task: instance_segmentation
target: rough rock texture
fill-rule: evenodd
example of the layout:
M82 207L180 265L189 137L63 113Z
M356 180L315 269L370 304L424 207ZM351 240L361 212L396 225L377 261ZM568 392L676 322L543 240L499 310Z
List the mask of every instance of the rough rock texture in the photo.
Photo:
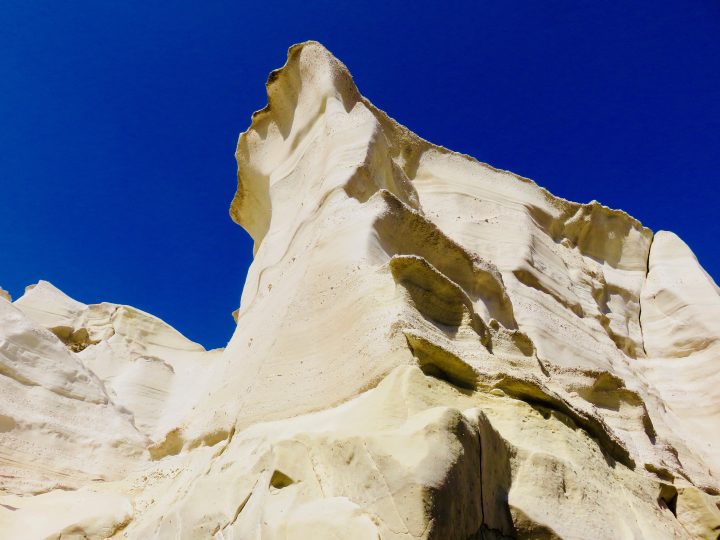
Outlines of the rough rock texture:
M399 125L360 95L345 67L317 42L291 47L286 65L269 76L268 103L237 142L238 186L230 214L255 240L255 258L247 277L233 337L225 350L206 351L157 319L128 306L80 304L43 281L13 303L0 297L0 535L4 538L155 538L286 539L718 538L720 531L720 291L684 243L671 233L653 233L625 213L595 203L577 204L554 197L531 181L430 144Z

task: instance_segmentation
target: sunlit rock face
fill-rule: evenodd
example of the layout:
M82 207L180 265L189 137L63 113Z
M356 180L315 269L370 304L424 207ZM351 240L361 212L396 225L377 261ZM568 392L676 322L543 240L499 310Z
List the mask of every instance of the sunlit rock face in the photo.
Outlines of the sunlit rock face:
M230 214L254 239L255 258L247 276L234 335L225 349L206 351L153 316L123 305L82 305L43 281L14 302L0 294L0 538L143 538L288 539L717 538L720 531L720 292L684 243L671 233L653 233L622 211L558 199L530 181L429 143L403 128L359 94L346 67L317 42L292 46L285 66L269 75L267 108L255 113L237 148L238 186Z

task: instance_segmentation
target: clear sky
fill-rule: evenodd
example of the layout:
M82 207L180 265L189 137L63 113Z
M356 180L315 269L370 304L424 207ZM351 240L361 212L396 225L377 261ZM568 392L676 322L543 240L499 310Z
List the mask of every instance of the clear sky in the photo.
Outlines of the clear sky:
M364 96L426 139L528 177L562 197L582 202L594 199L631 213L650 228L674 230L689 244L710 274L720 278L720 189L720 4L717 0L559 1L298 1L291 2L3 0L0 15L0 285L18 297L26 285L45 278L75 298L88 303L107 301L133 305L160 317L206 347L223 346L229 338L252 248L249 238L227 215L236 184L234 154L238 134L248 127L251 112L266 105L264 83L269 71L284 64L289 45L312 38L321 41L348 66Z

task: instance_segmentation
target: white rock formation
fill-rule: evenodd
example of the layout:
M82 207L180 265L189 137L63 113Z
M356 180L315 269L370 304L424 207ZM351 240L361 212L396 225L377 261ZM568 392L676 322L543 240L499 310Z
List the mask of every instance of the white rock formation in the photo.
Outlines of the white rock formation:
M230 213L255 239L255 258L247 277L233 337L225 350L205 351L156 318L127 306L80 304L43 281L13 304L0 297L0 537L7 538L423 539L576 538L718 538L720 520L720 292L686 245L670 233L653 233L626 214L595 203L577 204L554 197L531 181L430 144L399 125L360 95L345 67L317 42L291 47L286 65L269 76L268 103L237 142L238 188Z

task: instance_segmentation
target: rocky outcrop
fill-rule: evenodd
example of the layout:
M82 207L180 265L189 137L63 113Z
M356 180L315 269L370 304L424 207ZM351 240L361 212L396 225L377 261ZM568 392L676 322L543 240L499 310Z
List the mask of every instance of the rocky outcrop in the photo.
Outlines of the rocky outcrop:
M286 65L268 78L268 107L255 113L237 148L238 184L230 215L253 236L255 258L246 278L234 335L225 350L205 351L154 317L126 306L80 304L43 281L12 304L0 298L0 488L0 529L15 537L284 539L717 538L720 531L720 385L713 364L719 339L720 291L680 239L669 233L653 233L622 211L561 200L526 179L431 144L402 127L360 95L344 65L316 42L291 47Z

